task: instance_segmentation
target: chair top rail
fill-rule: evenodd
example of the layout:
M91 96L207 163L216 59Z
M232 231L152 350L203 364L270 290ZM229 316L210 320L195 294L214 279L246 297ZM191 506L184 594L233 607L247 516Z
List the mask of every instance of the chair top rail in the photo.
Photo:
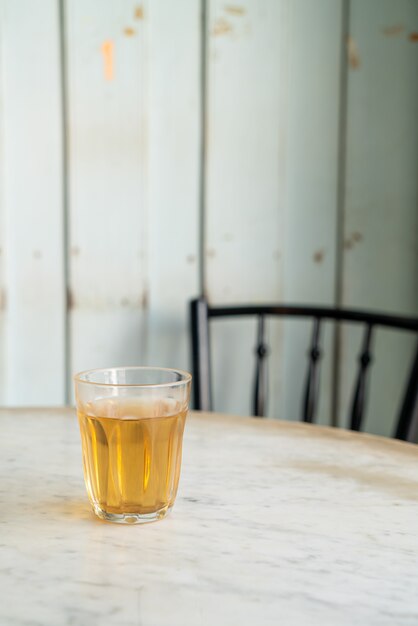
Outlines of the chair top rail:
M350 309L327 307L317 307L298 305L285 305L259 304L255 305L208 306L208 317L246 316L260 315L269 316L283 316L312 317L322 319L327 319L338 320L348 322L358 322L373 325L412 331L418 331L418 317L413 317L398 315L385 314L369 311L365 311L354 309Z

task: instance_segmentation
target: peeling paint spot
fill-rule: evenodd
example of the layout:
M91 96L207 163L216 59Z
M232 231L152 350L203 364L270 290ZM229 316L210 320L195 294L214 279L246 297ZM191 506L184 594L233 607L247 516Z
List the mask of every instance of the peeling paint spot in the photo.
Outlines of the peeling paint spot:
M196 259L196 256L194 254L190 254L186 256L186 262L190 264L191 264L195 263Z
M246 14L246 10L244 7L236 5L226 5L225 8L225 12L231 15L238 16L242 16Z
M223 240L227 242L229 242L233 240L233 234L231 233L225 233L223 236Z
M33 253L33 258L37 259L41 259L42 258L42 254L40 250L34 250Z
M350 35L347 40L347 50L348 60L349 64L352 69L358 69L360 66L360 58L358 48L356 43Z
M212 258L214 258L216 256L216 252L215 249L211 248L209 248L206 253L207 257Z
M107 40L103 42L101 49L103 57L104 70L104 74L105 80L113 80L114 76L114 44L112 40Z
M126 27L123 32L127 37L131 37L135 35L136 33L135 29L134 29L130 27Z
M409 40L414 43L417 43L418 41L418 32L412 32L409 36Z
M0 294L0 310L5 311L7 307L7 300L6 293L5 289L1 289Z
M215 23L212 30L212 35L215 36L221 36L229 33L233 31L232 26L225 18L219 18Z
M357 243L362 242L364 238L362 233L358 231L353 231L350 236L345 239L344 242L344 248L348 250L352 249L355 245Z
M67 310L69 311L75 308L76 305L75 302L74 296L72 291L68 286L67 289Z
M405 29L404 25L400 24L395 24L397 25L390 26L383 29L384 36L385 35L389 37L400 35Z
M80 248L77 246L72 246L70 250L70 254L73 256L78 256L80 253Z
M76 309L81 309L98 312L107 311L121 311L121 306L126 310L139 310L145 306L148 307L148 299L139 293L137 298L126 296L117 297L107 296L91 293L77 297L71 288L67 288L66 293L66 306L68 311Z
M143 5L137 5L139 6L135 7L134 14L134 19L140 20L144 19L144 10L142 6Z
M143 310L147 310L149 306L149 294L147 289L145 289L142 295L141 300L141 306Z
M322 249L318 249L320 250L315 251L313 255L313 259L315 263L319 264L323 262L325 251Z

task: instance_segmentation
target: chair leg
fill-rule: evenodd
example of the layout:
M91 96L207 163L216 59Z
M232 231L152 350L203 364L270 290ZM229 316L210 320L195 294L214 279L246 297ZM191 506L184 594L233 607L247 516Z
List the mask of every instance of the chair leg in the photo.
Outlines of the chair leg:
M191 338L192 356L192 374L193 378L192 383L194 406L195 410L212 410L211 378L210 373L210 357L209 324L208 325L209 312L207 302L203 297L192 301L190 305Z
M418 438L418 343L405 391L394 436L395 438L415 443Z

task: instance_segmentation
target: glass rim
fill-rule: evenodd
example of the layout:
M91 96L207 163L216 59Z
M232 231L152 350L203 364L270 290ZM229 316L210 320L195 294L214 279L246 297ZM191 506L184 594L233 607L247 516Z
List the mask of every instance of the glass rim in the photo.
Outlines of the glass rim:
M73 380L77 383L109 388L111 387L122 388L168 388L176 387L190 383L192 379L192 375L188 372L184 370L172 368L167 368L155 366L118 366L120 367L98 368L84 370L73 375ZM119 370L128 370L164 372L171 372L182 376L182 380L160 383L112 383L96 382L83 379L82 377L88 374L103 372L109 372L116 371Z

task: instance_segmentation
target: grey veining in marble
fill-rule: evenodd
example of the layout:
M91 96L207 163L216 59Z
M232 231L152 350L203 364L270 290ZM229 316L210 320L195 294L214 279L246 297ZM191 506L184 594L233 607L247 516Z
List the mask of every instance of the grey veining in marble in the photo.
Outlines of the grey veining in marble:
M78 426L72 410L0 410L0 625L39 626L59 625L180 626L253 624L258 625L418 625L418 446L306 425L293 425L272 421L199 414L190 416L186 427L181 484L177 501L170 518L145 526L124 526L101 522L90 511L83 481Z

